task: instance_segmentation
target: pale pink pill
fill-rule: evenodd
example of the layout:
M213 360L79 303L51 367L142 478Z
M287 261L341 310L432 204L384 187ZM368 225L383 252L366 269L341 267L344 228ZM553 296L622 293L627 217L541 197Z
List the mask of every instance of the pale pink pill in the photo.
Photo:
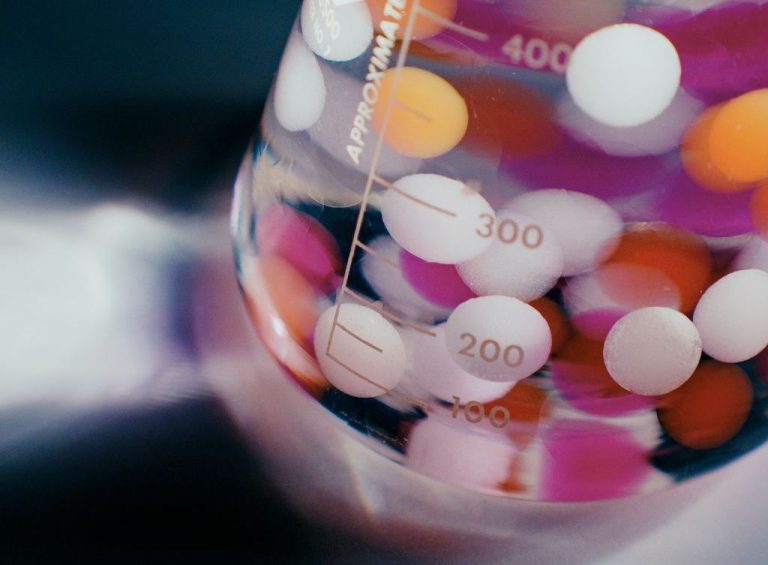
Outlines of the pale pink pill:
M333 237L319 222L310 216L282 205L273 205L260 214L257 224L257 241L260 254L264 256L278 255L290 263L316 288L325 293L332 293L340 281L341 264L338 247Z
M757 269L768 272L768 240L762 238L754 235L742 249L734 261L733 266L734 270Z
M535 220L539 225L552 232L562 250L564 259L563 276L572 276L590 271L611 254L618 244L618 236L622 233L623 225L620 215L603 201L593 196L577 192L559 189L544 189L521 194L513 199L505 206L506 210L525 215Z
M517 450L511 440L503 433L486 432L481 426L464 421L462 415L453 420L450 413L433 415L417 424L408 439L405 464L409 468L445 482L479 489L496 490L506 479Z
M610 155L632 157L663 154L675 149L680 143L683 134L703 108L703 104L680 89L666 110L649 122L633 127L613 127L596 120L580 110L569 96L565 96L559 101L557 110L560 123L566 128L574 139L589 146L598 148Z
M500 398L512 389L514 383L492 382L478 378L467 372L454 362L446 347L445 336L445 324L430 328L435 336L412 330L407 335L407 344L410 348L413 362L413 371L416 382L434 396L444 401L453 402L455 397L483 403Z
M532 375L546 363L551 351L552 335L547 321L535 308L515 298L504 296L487 296L468 300L453 311L446 324L446 343L451 356L466 371L480 378L491 381L513 383Z
M453 308L476 295L465 283L459 275L455 266L437 263L429 263L404 250L401 253L400 262L404 277L421 296L433 303L446 308Z
M630 311L646 306L661 306L678 309L680 305L680 294L677 286L659 271L640 266L625 264L610 264L602 267L597 271L576 277L569 280L563 291L563 299L572 323L583 335L596 340L604 340L614 323Z

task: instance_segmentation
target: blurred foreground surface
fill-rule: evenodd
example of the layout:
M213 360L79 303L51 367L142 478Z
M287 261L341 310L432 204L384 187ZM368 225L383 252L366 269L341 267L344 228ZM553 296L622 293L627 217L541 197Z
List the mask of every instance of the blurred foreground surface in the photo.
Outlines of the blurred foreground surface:
M305 523L276 497L252 452L234 428L225 410L213 396L208 383L222 376L205 374L204 367L216 366L247 374L248 359L238 354L238 345L254 338L241 317L219 327L216 344L232 343L220 352L226 362L209 363L213 351L200 341L212 336L193 335L191 314L215 315L219 301L239 301L230 262L224 195L219 203L192 214L148 212L142 204L109 203L25 216L23 211L2 220L4 241L0 263L14 269L3 273L4 315L0 338L13 354L3 356L0 411L0 555L11 562L31 563L146 562L270 562L405 563L403 556L372 551L340 535ZM610 563L761 563L768 548L762 529L768 497L763 481L768 451L761 449L723 471L711 491L664 526L601 562ZM34 246L44 233L59 245ZM23 270L19 252L34 268Z

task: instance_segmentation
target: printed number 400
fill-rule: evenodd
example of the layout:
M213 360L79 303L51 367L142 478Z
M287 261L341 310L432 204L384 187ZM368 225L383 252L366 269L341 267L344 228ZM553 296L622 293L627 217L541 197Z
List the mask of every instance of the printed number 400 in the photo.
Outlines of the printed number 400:
M513 64L523 64L527 67L534 70L541 70L548 67L553 71L561 74L565 73L570 55L572 50L571 46L565 43L558 43L551 45L543 39L538 38L524 39L522 35L516 34L502 46L502 52L509 57Z

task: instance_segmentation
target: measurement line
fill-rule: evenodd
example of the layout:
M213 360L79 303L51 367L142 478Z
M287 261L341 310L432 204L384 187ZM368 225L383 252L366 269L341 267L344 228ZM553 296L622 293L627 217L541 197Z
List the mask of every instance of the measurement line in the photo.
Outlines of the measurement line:
M488 34L478 31L456 23L435 13L428 9L424 8L420 5L416 5L415 10L428 19L430 19L438 23L447 28L479 41L487 42L491 39Z
M375 306L375 302L367 298L348 288L344 289L344 293L350 295L351 297L365 305L373 308ZM379 310L383 309L383 305Z
M396 104L398 107L420 119L427 122L432 122L432 117L426 114L421 112L410 106L396 99Z
M409 321L399 317L393 313L388 311L383 311L382 315L396 322L409 327L414 330L432 337L436 337L438 335L433 332L414 322Z
M355 376L381 390L386 393L390 393L394 396L411 403L419 406L423 409L426 409L426 403L416 398L393 389L393 390L388 389L357 371L330 353L326 356L335 362Z
M342 322L337 322L337 327L355 339L372 349L380 353L385 351L371 342L365 339L346 326L341 323Z
M418 204L422 205L439 213L452 217L457 217L457 214L451 211L444 209L412 195L402 190L393 184L378 176L374 175L374 180L378 183L387 188Z
M386 257L382 254L372 248L361 242L357 241L356 245L363 250L368 254L381 261L390 265L395 268L400 269L398 263Z
M381 304L376 303L347 288L344 292L352 297L352 298L365 305L379 310L382 316L396 322L415 330L435 338L437 334L419 324L406 320L389 311Z
M387 102L383 116L383 124L379 133L362 197L352 240L353 244L348 257L342 282L337 298L333 322L329 335L326 354L330 354L331 347L340 312L341 302L341 297L348 283L354 259L356 245L359 239L376 171L380 161L385 139L393 109L398 87L411 43L417 14L419 12L421 0L414 0L413 8L408 17L399 54L394 69L392 93Z
M401 392L396 390L391 390L390 393L395 397L410 403L418 406L427 412L427 404L424 402L410 395Z
M380 389L385 392L390 392L387 388L372 380L355 370L330 353L326 356L351 373L359 378L372 385Z

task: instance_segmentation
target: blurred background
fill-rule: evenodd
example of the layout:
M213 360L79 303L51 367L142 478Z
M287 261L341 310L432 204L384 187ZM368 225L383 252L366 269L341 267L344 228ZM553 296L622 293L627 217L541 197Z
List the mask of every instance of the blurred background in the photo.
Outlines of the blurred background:
M226 287L232 292L226 215L237 166L255 130L281 51L300 2L138 0L130 3L17 1L0 2L0 438L0 560L5 563L203 562L302 561L323 555L323 536L306 526L281 505L260 479L258 463L250 457L200 370L190 319L197 271L213 257Z
M305 523L280 502L213 392L201 358L201 342L226 343L232 329L212 322L216 314L238 309L227 228L229 199L238 164L254 132L299 0L264 1L142 0L120 4L75 0L67 2L25 2L5 0L0 4L0 467L0 559L4 563L314 563L405 562L398 556L369 550L342 536ZM613 562L638 563L674 555L673 546L691 556L757 563L768 547L739 509L754 495L745 488L717 495L715 513L697 508L679 520L678 532L644 541ZM768 458L762 449L734 471L743 478L765 467ZM702 538L701 526L717 527L718 533ZM732 484L756 484L736 477Z

